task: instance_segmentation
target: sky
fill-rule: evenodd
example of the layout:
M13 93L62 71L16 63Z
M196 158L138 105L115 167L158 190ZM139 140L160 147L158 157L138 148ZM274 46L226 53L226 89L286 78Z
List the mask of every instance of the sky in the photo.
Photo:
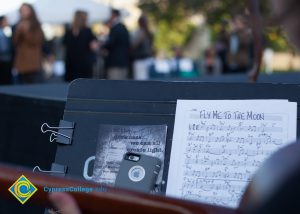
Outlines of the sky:
M129 12L130 16L126 16L125 22L128 27L133 29L136 25L137 20L141 13L140 9L137 6L137 4L138 0L91 0L93 1L114 7L119 9L123 9L128 12ZM25 2L32 3L36 1L44 1L42 0L0 0L0 15L8 15L9 22L11 23L15 23L18 17L18 15L16 19L15 14L12 16L10 12L15 11L20 8L21 4ZM37 11L39 18L42 18L39 12ZM59 19L58 15L56 18ZM70 20L72 19L70 16Z
M0 0L0 15L3 15L8 12L15 10L17 8L19 8L22 3L26 2L31 3L37 0Z
M25 2L31 3L37 0L0 0L0 15L4 15L5 13L10 12L20 7L21 4ZM119 7L117 6L122 6L125 4L131 4L133 5L137 3L137 0L93 0L95 1L105 3L114 6Z

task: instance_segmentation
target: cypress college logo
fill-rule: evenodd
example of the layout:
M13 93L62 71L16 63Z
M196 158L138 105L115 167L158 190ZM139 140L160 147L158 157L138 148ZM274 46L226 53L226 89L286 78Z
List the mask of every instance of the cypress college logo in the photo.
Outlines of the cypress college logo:
M23 204L38 190L23 174L8 190Z

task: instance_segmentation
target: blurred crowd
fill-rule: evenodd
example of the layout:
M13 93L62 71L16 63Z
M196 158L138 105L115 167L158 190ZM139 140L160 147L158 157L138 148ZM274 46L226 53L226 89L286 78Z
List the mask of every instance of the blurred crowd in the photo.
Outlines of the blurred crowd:
M193 60L185 56L183 47L174 47L172 57L167 57L161 52L155 51L153 47L154 36L149 27L147 17L143 14L138 21L138 27L134 32L130 33L122 22L120 10L112 9L110 18L105 23L110 32L105 36L98 39L88 25L88 13L80 10L75 12L73 22L65 26L65 33L62 39L58 40L59 46L63 46L63 80L69 82L78 78L86 78L125 79L146 80L152 78L173 78L196 77L203 75L218 75L226 73L239 73L248 71L253 63L253 47L251 33L244 23L241 17L237 17L229 24L230 28L223 25L214 45L206 50L201 60ZM10 26L5 16L0 16L0 84L18 84L41 83L46 81L45 63L53 65L56 59L57 42L50 43L46 41L42 28L34 9L30 4L24 3L20 9L20 20L14 25ZM8 25L12 31L10 35L7 30Z
M44 49L44 37L42 29L35 12L33 8L30 4L23 4L20 9L20 19L18 23L12 26L12 35L10 38L6 30L8 25L6 17L2 16L0 18L0 83L2 84L21 83L19 84L43 82L42 66L43 52L47 52Z
M254 62L254 47L251 29L247 26L246 21L242 15L236 15L231 21L222 23L220 32L218 36L217 35L217 40L214 46L215 53L217 57L220 61L221 66L220 69L222 73L244 73L250 70Z

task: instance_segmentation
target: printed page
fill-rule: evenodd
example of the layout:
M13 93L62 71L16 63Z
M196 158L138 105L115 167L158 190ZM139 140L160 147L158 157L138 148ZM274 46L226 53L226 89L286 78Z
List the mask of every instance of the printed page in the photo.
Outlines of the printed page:
M92 180L99 183L111 185L114 185L117 174L123 157L126 152L130 152L148 155L156 157L160 159L162 163L164 163L165 146L167 133L167 125L144 125L138 126L116 125L100 125L98 142L97 147ZM157 179L158 184L162 182L163 165L162 166Z
M166 195L234 208L238 206L241 197L245 189L253 175L267 157L282 147L296 140L296 133L297 103L292 103L285 100L178 100L177 105L170 163Z

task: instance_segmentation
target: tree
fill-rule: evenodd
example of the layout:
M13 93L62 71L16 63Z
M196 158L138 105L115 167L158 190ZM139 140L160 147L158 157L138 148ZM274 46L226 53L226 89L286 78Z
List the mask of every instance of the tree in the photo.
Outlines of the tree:
M248 0L238 0L240 1L232 0L140 0L140 7L145 11L153 15L156 21L163 20L168 20L169 23L175 22L184 17L188 17L196 13L204 14L207 18L208 23L212 24L220 21L225 18L229 18L233 16L237 13L243 13L246 9L248 5ZM261 7L265 9L266 7L266 0L261 0Z
M190 37L195 27L190 23L189 19L190 15L188 10L185 8L186 6L183 0L176 1L174 0L163 0L159 1L153 0L140 0L140 6L149 16L155 26L155 47L158 49L162 49L168 52L174 47L180 47L184 45Z
M212 31L212 35L218 34L222 24L227 21L229 21L236 15L249 15L248 0L170 0L140 0L139 4L142 10L146 12L151 18L156 27L156 36L155 43L157 48L169 49L173 46L181 46L185 44L192 33L194 28L189 21L190 17L195 14L203 14L206 18L206 22ZM270 45L276 50L283 50L289 47L288 46L284 34L277 28L268 28L265 32L265 37ZM269 5L267 0L258 0L260 4L260 9L263 17L269 17L270 13ZM278 33L277 34L276 40L274 39L274 32Z

